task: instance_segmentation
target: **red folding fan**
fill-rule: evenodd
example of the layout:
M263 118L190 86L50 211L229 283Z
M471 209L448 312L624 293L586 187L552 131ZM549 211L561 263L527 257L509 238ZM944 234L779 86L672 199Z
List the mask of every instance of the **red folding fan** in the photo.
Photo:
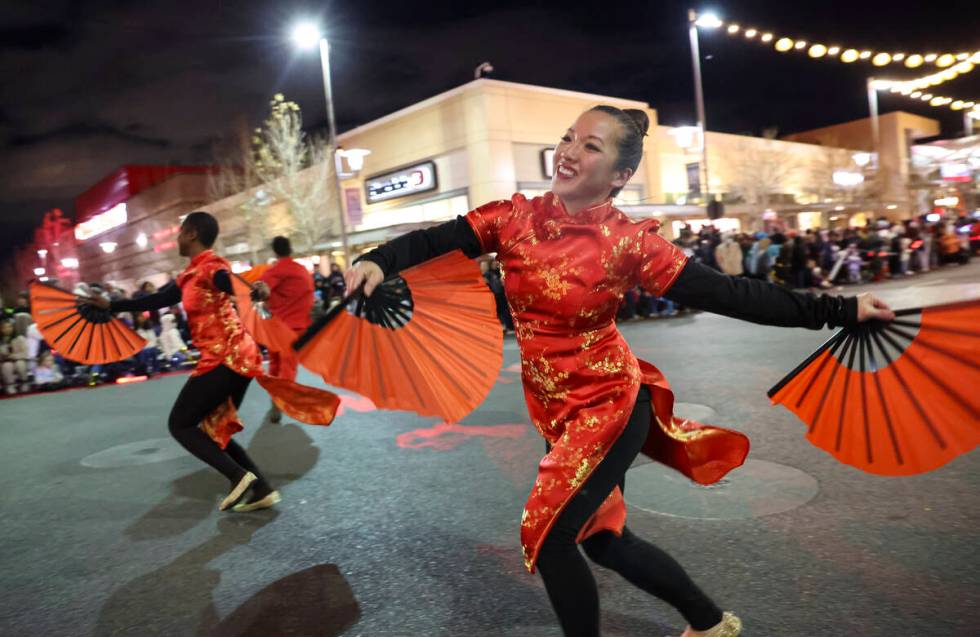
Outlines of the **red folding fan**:
M110 312L81 301L77 295L53 286L33 281L30 286L31 311L39 330L47 343L58 353L68 359L87 365L110 363L128 358L141 351L146 342L123 322L113 317Z
M236 274L231 277L233 290L239 315L246 330L257 342L275 352L291 352L291 347L296 338L296 334L284 323L269 313L264 304L254 302L251 296L252 291L250 282Z
M980 441L980 326L980 299L944 305L898 311L892 322L869 321L854 328L841 330L768 392L773 402L783 404L808 424L807 440L845 463L871 473L883 475L909 475L930 471L973 449Z
M494 300L476 264L457 250L406 270L380 284L368 299L356 291L312 326L295 344L302 365L322 375L327 383L350 389L370 398L379 407L412 411L425 416L437 416L452 422L463 418L481 403L495 383L502 361L502 330L495 311Z

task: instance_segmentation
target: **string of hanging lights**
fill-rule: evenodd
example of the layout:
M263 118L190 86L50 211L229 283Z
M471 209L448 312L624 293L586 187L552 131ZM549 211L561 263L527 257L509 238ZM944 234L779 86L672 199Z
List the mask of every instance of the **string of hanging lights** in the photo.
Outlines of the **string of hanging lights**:
M731 21L723 21L712 13L698 14L695 24L702 29L723 29L728 36L766 45L780 53L795 53L804 54L815 60L835 59L843 63L869 62L876 67L885 67L895 64L902 64L907 68L914 69L928 63L942 69L911 80L875 80L873 86L879 90L885 90L920 100L934 107L947 107L959 111L966 110L971 118L980 119L980 103L934 94L933 87L973 71L980 63L980 51L952 53L920 53L892 52L807 41Z

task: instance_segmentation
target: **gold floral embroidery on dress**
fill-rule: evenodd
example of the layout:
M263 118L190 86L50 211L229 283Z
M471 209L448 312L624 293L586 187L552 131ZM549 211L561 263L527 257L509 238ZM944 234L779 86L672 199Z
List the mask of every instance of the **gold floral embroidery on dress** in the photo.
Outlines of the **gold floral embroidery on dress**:
M539 526L542 522L546 522L550 519L552 510L551 507L543 506L529 511L526 507L522 516L521 527L532 528Z
M584 482L590 471L591 467L589 458L583 458L576 471L575 476L569 479L568 483L571 488L577 488Z
M698 439L711 433L711 430L699 429L690 429L686 427L688 420L682 420L674 418L672 423L668 425L661 418L657 417L657 421L662 431L672 438L679 441L689 441Z
M559 372L553 368L550 361L544 356L540 356L535 360L529 360L522 364L522 370L524 378L534 385L536 389L535 393L546 408L550 401L560 401L566 399L569 393L568 389L564 388L562 384L569 378L569 372Z
M561 226L557 220L553 219L550 219L544 222L543 227L545 231L547 239L556 239L561 237Z
M555 301L560 301L574 285L565 278L567 276L578 276L581 270L579 267L569 267L570 260L566 257L560 260L557 264L547 266L541 269L538 275L544 280L544 288L543 292L544 296Z
M514 322L515 328L515 334L519 342L524 342L533 338L534 334L534 330L530 323L531 322L518 322L515 318ZM518 314L512 311L512 316L516 316Z
M617 281L623 279L623 262L625 258L630 255L639 255L642 247L642 231L634 235L620 237L618 241L612 247L608 254L602 254L600 261L605 270L606 278Z
M585 431L594 432L599 429L601 422L599 418L593 415L587 414L579 419L576 428L579 431Z
M600 224L600 229L603 236L608 237L611 235L610 227L606 224Z
M603 330L599 329L594 329L582 333L582 338L583 340L580 349L584 351L588 349L603 337Z
M551 492L559 485L559 481L555 478L550 478L547 483L542 484L539 477L532 491L532 496L540 496Z
M588 369L599 372L606 375L616 375L623 371L626 363L626 354L622 346L617 345L614 351L606 354L603 358L596 360L588 360L585 364Z

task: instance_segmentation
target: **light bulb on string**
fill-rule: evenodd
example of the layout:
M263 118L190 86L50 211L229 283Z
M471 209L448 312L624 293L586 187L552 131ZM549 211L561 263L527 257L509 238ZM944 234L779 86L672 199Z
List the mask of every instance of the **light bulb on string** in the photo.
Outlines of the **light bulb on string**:
M832 56L836 56L840 51L840 47L838 46L832 46L827 50L827 54Z
M909 68L916 68L922 65L924 61L923 55L918 54L912 54L905 59L905 66Z
M926 63L930 63L934 62L937 58L937 54L933 53L932 53L925 55L923 59Z
M794 43L792 39L785 37L778 39L775 45L775 49L780 52L786 52L792 49L794 45Z
M945 54L936 59L936 65L940 67L947 67L951 65L955 62L955 57L950 54Z
M767 43L771 41L772 41L773 37L774 37L772 33L764 33L760 38L762 42Z
M891 58L890 54L886 53L879 53L874 56L872 60L872 64L876 66L886 66L891 62Z
M847 49L841 56L840 60L846 63L851 63L855 61L859 58L859 53L854 49Z
M732 34L736 34L740 30L740 26L737 24L730 24L727 28L727 33Z
M813 58L819 58L824 56L827 52L827 47L822 44L814 44L809 48L808 55Z
M807 42L803 40L795 41L794 48L798 50L802 49L806 46Z
M872 53L872 52L868 50L861 51L859 58L861 59L867 59L871 57Z
M900 62L901 61L906 57L904 53L896 53L892 55L892 60L896 62Z

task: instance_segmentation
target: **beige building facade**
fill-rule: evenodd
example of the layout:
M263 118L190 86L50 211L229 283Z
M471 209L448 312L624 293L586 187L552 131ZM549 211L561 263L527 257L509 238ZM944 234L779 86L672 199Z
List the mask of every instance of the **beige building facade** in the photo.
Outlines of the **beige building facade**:
M353 257L407 231L448 220L482 204L521 192L533 197L550 189L551 154L560 136L581 112L600 103L643 110L652 122L638 171L615 204L634 218L660 217L667 237L672 238L686 222L696 227L708 221L701 196L700 134L697 128L660 126L655 108L637 101L480 78L337 136L341 148L370 150L356 175L345 166L334 195L324 202L326 218L336 218L343 207ZM880 117L880 164L887 175L885 192L874 201L868 196L869 165L861 159L870 153L870 125L861 121L799 134L780 140L708 132L709 193L725 202L725 218L714 222L727 230L751 232L776 226L794 228L827 227L882 215L903 218L913 212L901 185L907 176L908 145L914 139L939 133L937 121L897 112ZM217 215L223 230L218 249L240 271L270 258L268 239L289 229L287 205L269 200L260 223L248 222L240 212L242 200L262 196L261 188L205 204L205 176L180 175L135 197L130 204L135 211L127 225L114 231L118 247L111 255L86 247L80 258L94 263L86 273L132 287L141 280L163 281L166 272L181 267L170 235L184 213L199 207ZM343 260L339 235L332 232L305 254L308 267ZM322 166L308 169L305 179L324 178ZM133 242L140 233L152 239L143 249Z

